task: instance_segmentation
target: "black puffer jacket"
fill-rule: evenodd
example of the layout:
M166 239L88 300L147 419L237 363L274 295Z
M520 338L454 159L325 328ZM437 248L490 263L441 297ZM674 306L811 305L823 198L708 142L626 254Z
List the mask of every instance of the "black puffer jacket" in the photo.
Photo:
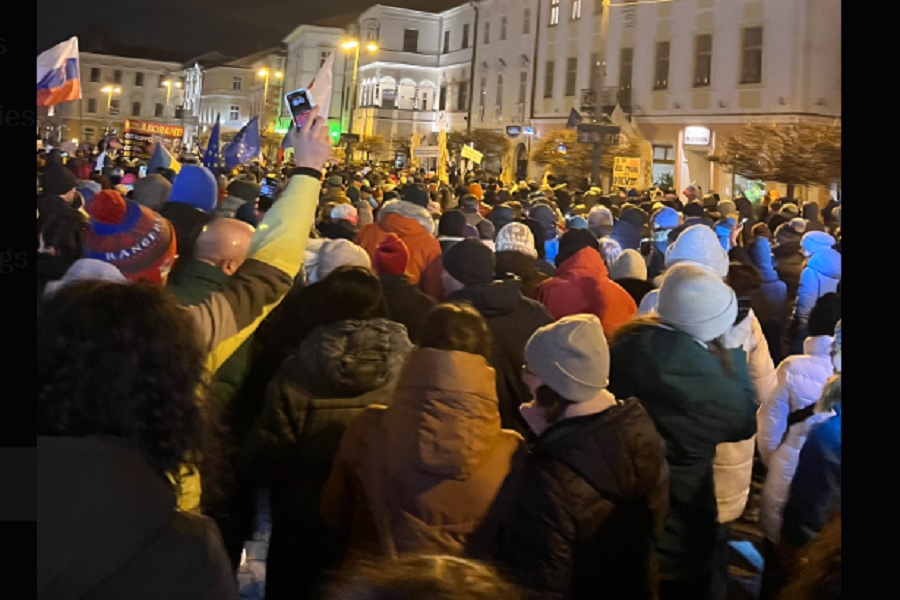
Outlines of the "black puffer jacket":
M653 599L657 597L658 560L656 546L668 507L668 471L663 442L648 414L636 399L631 398L599 413L562 420L548 429L538 438L522 479L517 505L503 557L518 582L533 593L534 599Z
M502 427L515 430L525 434L528 430L521 417L517 407L531 398L521 378L525 344L537 328L552 323L553 319L545 307L538 302L522 295L518 282L514 280L503 281L470 285L449 295L447 301L461 301L470 303L484 316L492 333L493 347L492 365L497 371L497 387Z
M326 570L335 566L344 551L339 542L331 538L319 515L322 487L330 472L336 450L346 427L364 408L372 404L390 404L394 384L412 346L402 325L386 319L346 320L317 328L303 341L298 352L284 362L268 386L265 406L248 440L241 462L241 471L245 480L270 489L273 528L267 561L266 596L268 600L318 598L317 588Z

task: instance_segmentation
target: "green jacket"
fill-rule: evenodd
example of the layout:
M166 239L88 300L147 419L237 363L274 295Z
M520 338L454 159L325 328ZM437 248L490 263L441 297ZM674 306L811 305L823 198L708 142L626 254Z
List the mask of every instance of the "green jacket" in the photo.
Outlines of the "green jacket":
M660 543L661 575L666 578L679 579L708 576L716 535L717 508L713 479L713 462L717 443L746 440L755 434L757 406L744 352L741 348L729 349L735 375L728 375L717 357L705 345L688 335L661 325L641 324L618 333L610 345L610 391L618 397L636 396L649 413L665 442L670 470L670 511Z
M184 268L168 281L167 287L182 305L189 306L200 304L214 293L222 289L229 282L229 276L217 267L196 259L186 264ZM227 359L213 376L208 395L212 406L217 413L227 410L237 393L249 369L250 351L250 338L241 344L231 357Z

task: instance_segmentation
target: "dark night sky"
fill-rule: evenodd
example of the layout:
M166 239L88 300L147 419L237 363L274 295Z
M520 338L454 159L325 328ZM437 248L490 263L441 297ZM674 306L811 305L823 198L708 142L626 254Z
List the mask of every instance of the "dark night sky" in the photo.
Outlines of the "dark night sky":
M74 35L84 36L90 27L102 26L116 42L181 51L188 57L212 50L235 56L251 53L276 44L298 25L343 15L351 16L379 2L370 0L90 0L81 3L69 0L37 0L38 52ZM381 0L381 4L435 11L461 4L464 0Z

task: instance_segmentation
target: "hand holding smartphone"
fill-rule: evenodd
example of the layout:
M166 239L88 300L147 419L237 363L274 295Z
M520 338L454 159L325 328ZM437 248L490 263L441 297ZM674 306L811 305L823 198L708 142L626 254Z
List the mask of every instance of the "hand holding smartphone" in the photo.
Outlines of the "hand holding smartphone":
M308 119L311 110L316 106L311 94L307 88L301 88L286 94L285 99L292 116L294 124L298 129L302 128Z

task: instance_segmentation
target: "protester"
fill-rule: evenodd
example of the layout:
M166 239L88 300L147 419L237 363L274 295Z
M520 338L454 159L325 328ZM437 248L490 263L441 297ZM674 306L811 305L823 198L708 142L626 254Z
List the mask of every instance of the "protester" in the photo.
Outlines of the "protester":
M494 371L488 364L492 354L490 332L484 318L472 307L447 303L435 306L426 320L420 345L413 350L401 374L390 407L370 406L350 425L341 443L322 497L321 514L336 533L350 538L350 556L361 553L391 556L415 552L492 559L498 554L526 453L525 442L519 434L501 428Z
M667 458L671 470L669 515L660 542L660 598L704 598L712 590L714 553L716 548L718 511L713 479L713 462L718 444L749 439L755 432L755 415L757 406L743 348L726 348L721 339L735 322L738 312L737 296L720 276L693 264L670 266L660 289L657 314L639 318L624 326L612 338L610 344L610 392L621 398L636 396L647 410L666 442Z
M193 246L203 227L212 219L218 197L218 189L215 177L211 171L205 167L193 165L183 165L176 177L167 202L159 209L160 215L172 223L177 241L179 256L184 256L183 260L176 259L171 268L177 271L194 256Z
M637 398L618 399L607 390L610 357L600 321L593 315L572 315L537 330L528 341L525 351L525 379L535 400L521 407L522 413L537 438L524 473L504 558L516 573L518 581L540 598L657 598L658 585L657 543L668 508L669 476L663 442L653 422Z
M242 206L247 203L255 204L260 194L261 186L255 181L255 177L239 176L233 179L226 187L227 194L217 205L214 211L214 215L219 218L234 218L238 210Z
M549 277L538 268L538 255L534 236L530 228L523 223L512 221L498 231L495 243L496 277L500 279L517 278L520 284L522 295L533 299L536 288Z
M456 244L445 253L442 260L447 275L459 283L460 289L448 294L447 300L453 302L466 302L475 307L485 319L490 330L493 343L492 354L489 362L496 371L497 394L502 427L519 431L524 434L527 430L518 411L519 405L528 400L528 392L521 373L525 344L535 330L552 322L553 318L542 304L523 295L519 283L511 279L495 281L495 258L493 252L479 240L469 239Z
M381 242L376 250L373 266L380 279L386 303L388 315L392 320L402 324L406 327L410 340L414 343L418 343L421 337L424 320L431 308L436 304L436 300L411 283L406 273L409 263L409 252L404 242L395 234L391 233Z
M145 177L140 179L135 183L130 196L134 201L155 211L159 212L168 200L172 189L172 184L164 177L157 173L149 174Z
M272 533L267 562L266 598L319 598L318 592L328 570L338 565L343 553L342 543L331 536L319 516L320 495L345 427L367 406L374 404L390 405L393 387L412 345L403 326L387 318L380 282L372 272L360 267L340 267L322 282L323 299L344 304L340 320L329 319L305 337L297 352L282 363L267 388L265 403L244 448L241 464L246 481L271 490Z
M797 354L802 352L802 344L808 332L808 317L818 298L829 292L835 292L841 279L841 254L832 247L835 241L833 237L823 232L815 231L804 234L801 240L801 248L807 258L800 277L796 300L790 319L790 324L788 354Z
M637 251L629 248L622 251L609 268L610 278L628 292L634 300L636 305L640 305L645 295L656 287L648 278L648 271L646 259Z

